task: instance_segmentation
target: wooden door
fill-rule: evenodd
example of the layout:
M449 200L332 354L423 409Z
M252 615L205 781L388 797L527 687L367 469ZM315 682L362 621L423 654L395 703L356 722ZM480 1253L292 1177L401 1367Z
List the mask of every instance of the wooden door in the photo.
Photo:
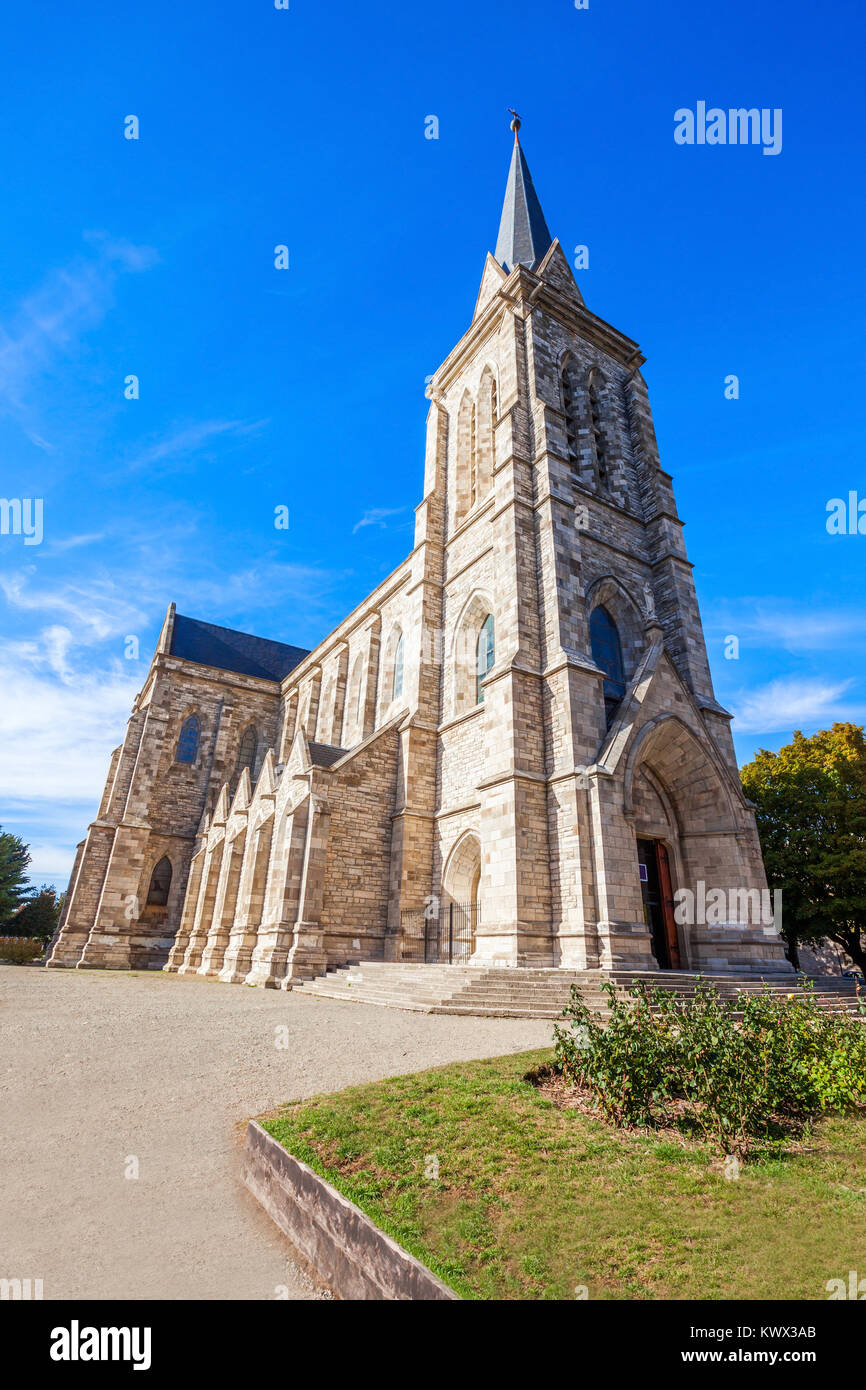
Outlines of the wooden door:
M677 970L681 968L681 962L676 924L674 913L674 904L668 850L661 841L656 841L656 850L660 892L666 942L670 968Z

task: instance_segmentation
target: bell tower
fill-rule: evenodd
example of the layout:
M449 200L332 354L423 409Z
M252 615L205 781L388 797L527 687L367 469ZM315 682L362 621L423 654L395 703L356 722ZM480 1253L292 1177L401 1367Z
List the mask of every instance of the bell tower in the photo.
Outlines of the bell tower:
M451 865L467 866L471 838L478 843L480 912L474 958L477 962L593 968L787 969L776 931L758 920L673 921L676 890L752 893L766 887L753 816L740 787L727 713L714 696L696 596L670 477L660 466L639 345L588 309L560 243L549 231L519 138L520 120L513 112L514 143L495 253L487 257L471 326L431 380L426 487L415 544L434 539L429 519L440 518L442 621L433 889L448 901Z

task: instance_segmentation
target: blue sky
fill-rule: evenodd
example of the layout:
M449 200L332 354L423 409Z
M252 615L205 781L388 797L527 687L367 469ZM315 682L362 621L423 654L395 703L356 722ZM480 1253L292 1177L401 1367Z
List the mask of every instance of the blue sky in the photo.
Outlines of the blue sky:
M44 498L43 543L0 535L0 822L33 843L35 879L64 882L170 601L199 617L311 647L406 554L422 482L426 380L469 324L486 252L493 249L510 154L507 106L521 110L524 147L550 228L567 250L587 244L591 263L578 277L589 308L642 343L663 466L673 473L719 697L734 713L739 756L866 711L866 537L826 534L827 500L866 490L864 360L862 5L793 3L593 0L584 12L570 0L412 5L293 1L285 13L268 1L120 6L24 6L5 27L0 86L4 207L0 260L0 495ZM675 145L674 111L698 103L783 109L783 150ZM289 506L289 531L273 529L274 506ZM123 139L126 115L140 117L140 140ZM274 269L274 245L289 246L290 269ZM140 400L123 399L128 374L140 377ZM740 400L724 399L727 375L740 377ZM726 635L740 637L739 660L724 659ZM139 638L140 660L124 658L126 636ZM426 116L438 116L439 140L424 139Z

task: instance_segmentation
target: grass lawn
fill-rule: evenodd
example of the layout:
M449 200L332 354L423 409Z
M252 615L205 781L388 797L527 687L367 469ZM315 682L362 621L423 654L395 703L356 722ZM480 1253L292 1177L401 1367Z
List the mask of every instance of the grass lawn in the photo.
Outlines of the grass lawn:
M464 1297L488 1299L574 1299L579 1285L594 1299L827 1299L826 1282L866 1264L866 1117L828 1118L796 1149L743 1162L737 1180L728 1179L715 1153L674 1133L620 1132L577 1110L556 1105L523 1078L528 1069L553 1059L547 1050L448 1066L290 1104L262 1118L263 1127L295 1155L309 1164Z

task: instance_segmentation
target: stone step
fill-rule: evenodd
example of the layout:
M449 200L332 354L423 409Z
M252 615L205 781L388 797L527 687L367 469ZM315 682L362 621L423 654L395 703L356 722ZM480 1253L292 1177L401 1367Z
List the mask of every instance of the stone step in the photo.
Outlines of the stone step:
M512 968L374 961L341 963L314 979L296 985L300 993L415 1012L559 1020L576 984L588 1008L603 1018L609 1014L610 1002L603 985L612 984L620 998L637 982L663 989L685 1003L694 997L699 984L712 985L727 1001L735 1001L738 994L803 997L810 992L820 1007L836 1013L857 1013L858 997L854 982L832 977L816 977L807 981L800 975L762 980L753 976L675 972L580 971L550 967Z
M518 982L500 983L496 981L469 982L458 986L468 992L505 994L510 993L568 996L572 987L566 983L562 985L530 983L523 985ZM858 996L835 990L822 990L806 991L796 988L780 991L755 988L718 991L719 997L730 1000L739 997L763 997L783 1000L789 998L825 998L856 1001ZM671 995L675 998L692 1000L697 997L697 991L683 987L671 990L659 987L659 994ZM607 992L594 985L579 985L578 990L583 997L607 998ZM629 994L621 987L616 987L616 997L627 998Z
M380 986L373 982L355 983L344 981L316 979L312 981L307 981L298 987L301 992L313 992L320 988L336 989L344 994L356 997L373 993L382 998L396 998L409 997L437 1002L444 997L449 997L455 993L455 989L441 988L402 988L395 986Z
M553 998L536 994L532 992L490 992L482 990L456 991L448 1003L469 1007L511 1006L549 1008L563 1007L568 1001L567 997ZM832 1011L858 1011L858 1002L831 994L826 996L818 995L814 996L817 1004ZM608 999L595 999L583 995L583 1001L591 1010L597 1008L602 1012L609 1012Z
M561 1017L560 1011L539 1007L528 1007L522 1008L514 1006L501 1007L471 1006L452 1003L432 1007L429 1013L440 1015L456 1015L482 1017L515 1018L557 1020Z
M439 1006L435 1004L418 1002L409 997L398 1000L393 997L383 997L372 993L368 994L351 993L330 987L312 990L301 987L298 992L314 995L318 998L326 998L359 1003L364 1003L387 1008L398 1008L405 1011L428 1013Z
M602 994L601 985L597 979L564 978L554 972L541 979L498 971L463 973L452 972L411 977L373 973L363 967L328 972L316 979L360 985L374 984L378 988L470 988L554 990L558 992L568 992L573 984L577 984L583 993ZM782 986L743 981L732 984L713 984L719 993L730 998L739 993L759 993L783 996L806 993L800 985L792 983ZM659 982L658 987L670 992L693 996L697 987L694 979L686 983ZM856 991L829 985L816 985L811 992L824 995L830 994L844 998L857 998ZM620 982L612 980L619 993L628 988Z

